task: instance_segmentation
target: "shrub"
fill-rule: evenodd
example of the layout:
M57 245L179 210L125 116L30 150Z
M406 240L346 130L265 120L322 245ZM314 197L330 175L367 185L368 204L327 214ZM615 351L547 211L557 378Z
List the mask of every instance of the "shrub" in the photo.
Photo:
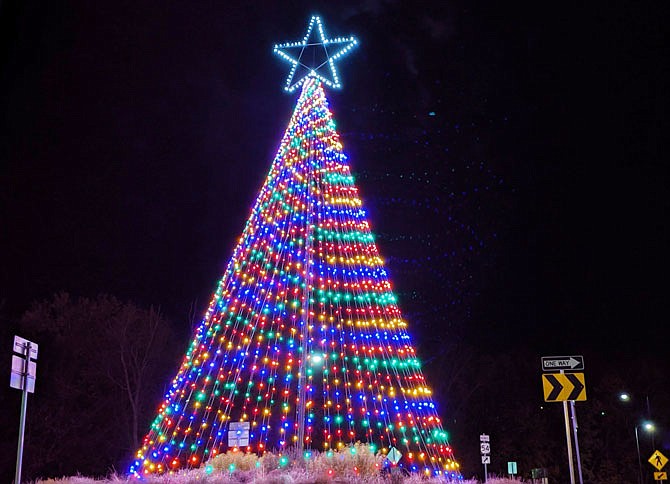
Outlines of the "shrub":
M330 478L337 477L360 477L367 478L380 475L379 474L384 457L380 454L375 454L370 445L358 443L340 450L317 453L306 461L306 469L316 476L322 476Z
M290 474L283 470L279 469L274 469L255 481L255 484L294 484L294 480ZM273 453L268 455L274 455Z
M260 464L260 469L263 474L269 473L280 468L280 457L272 452L267 452L259 458Z
M229 472L240 471L246 472L247 471L256 470L260 465L259 459L257 455L252 453L247 453L237 450L233 450L228 452L219 454L202 464L206 468L210 466L215 471L225 471Z

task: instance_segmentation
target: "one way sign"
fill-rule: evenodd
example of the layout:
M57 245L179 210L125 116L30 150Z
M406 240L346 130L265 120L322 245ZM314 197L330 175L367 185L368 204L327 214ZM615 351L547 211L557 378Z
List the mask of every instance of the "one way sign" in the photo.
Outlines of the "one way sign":
M564 374L552 373L542 374L543 389L544 391L544 400L547 402L570 401L586 401L586 396L584 373L568 373Z
M584 361L583 356L579 355L580 356L557 356L541 357L542 371L550 372L554 372L562 370L573 371L584 370Z

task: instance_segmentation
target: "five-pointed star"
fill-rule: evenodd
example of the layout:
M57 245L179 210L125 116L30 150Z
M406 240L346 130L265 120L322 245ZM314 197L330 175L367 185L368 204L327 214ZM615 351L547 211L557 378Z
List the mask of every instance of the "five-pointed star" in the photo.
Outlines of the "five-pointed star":
M334 62L359 44L353 36L330 39L326 39L320 17L312 15L304 38L300 41L274 45L274 52L284 60L292 64L284 89L289 92L293 92L296 88L302 85L308 77L314 77L334 88L341 88Z

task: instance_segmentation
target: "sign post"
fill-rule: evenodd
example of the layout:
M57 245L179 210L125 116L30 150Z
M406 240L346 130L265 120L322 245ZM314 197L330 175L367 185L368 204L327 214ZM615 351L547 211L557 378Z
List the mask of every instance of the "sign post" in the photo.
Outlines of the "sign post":
M12 368L10 378L10 387L18 389L22 391L20 420L17 455L15 479L14 482L20 484L21 480L21 475L25 426L28 393L34 393L36 373L36 363L31 360L37 360L38 349L38 345L34 343L17 336L14 339L13 351L20 355L12 355Z
M577 432L577 422L574 401L586 401L586 388L584 374L576 371L584 369L584 360L582 355L576 356L553 356L541 357L542 377L544 400L548 402L562 402L565 421L566 440L569 463L570 483L575 484L575 475L570 421L572 421L572 431L574 435L575 447L578 469L579 483L583 484Z
M542 484L548 484L548 477L547 472L545 468L535 468L531 470L531 479L533 483Z
M513 461L507 463L508 467L508 474L509 474L512 479L513 477L513 476L517 474L517 462Z
M654 473L654 480L658 482L667 480L667 472L663 471L662 470L668 462L668 458L662 453L658 450L656 450L647 461L658 471Z
M572 448L572 442L570 432L569 418L567 401L562 401L565 422L566 438L567 451L568 455L569 463L570 483L575 484L574 471L573 453Z
M583 477L581 465L581 460L579 447L578 436L578 424L577 422L575 405L574 401L570 401L570 406L572 421L574 439L575 447L575 452L577 464L577 468L579 481L580 484L583 484Z
M484 482L487 483L488 479L487 465L490 464L490 450L491 452L490 443L490 439L488 434L480 434L480 447L482 462L484 466Z

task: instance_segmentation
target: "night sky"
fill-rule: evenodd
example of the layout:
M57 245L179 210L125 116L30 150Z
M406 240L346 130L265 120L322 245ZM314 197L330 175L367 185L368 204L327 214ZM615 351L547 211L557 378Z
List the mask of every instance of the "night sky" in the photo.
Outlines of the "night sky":
M585 354L587 367L605 368L641 351L658 355L658 364L668 366L668 187L661 135L667 133L667 60L663 54L662 17L650 3L573 8L563 4L518 5L456 1L405 2L370 0L362 2L59 2L0 2L0 214L0 295L4 317L14 321L34 302L63 289L78 297L107 293L147 306L160 306L183 336L186 349L193 311L199 319L225 266L267 172L298 96L282 93L288 65L271 55L273 43L301 39L310 14L321 13L328 35L357 35L361 46L339 65L344 90L326 92L383 255L423 359L431 360L433 334L489 351L527 351L538 370L541 354Z

